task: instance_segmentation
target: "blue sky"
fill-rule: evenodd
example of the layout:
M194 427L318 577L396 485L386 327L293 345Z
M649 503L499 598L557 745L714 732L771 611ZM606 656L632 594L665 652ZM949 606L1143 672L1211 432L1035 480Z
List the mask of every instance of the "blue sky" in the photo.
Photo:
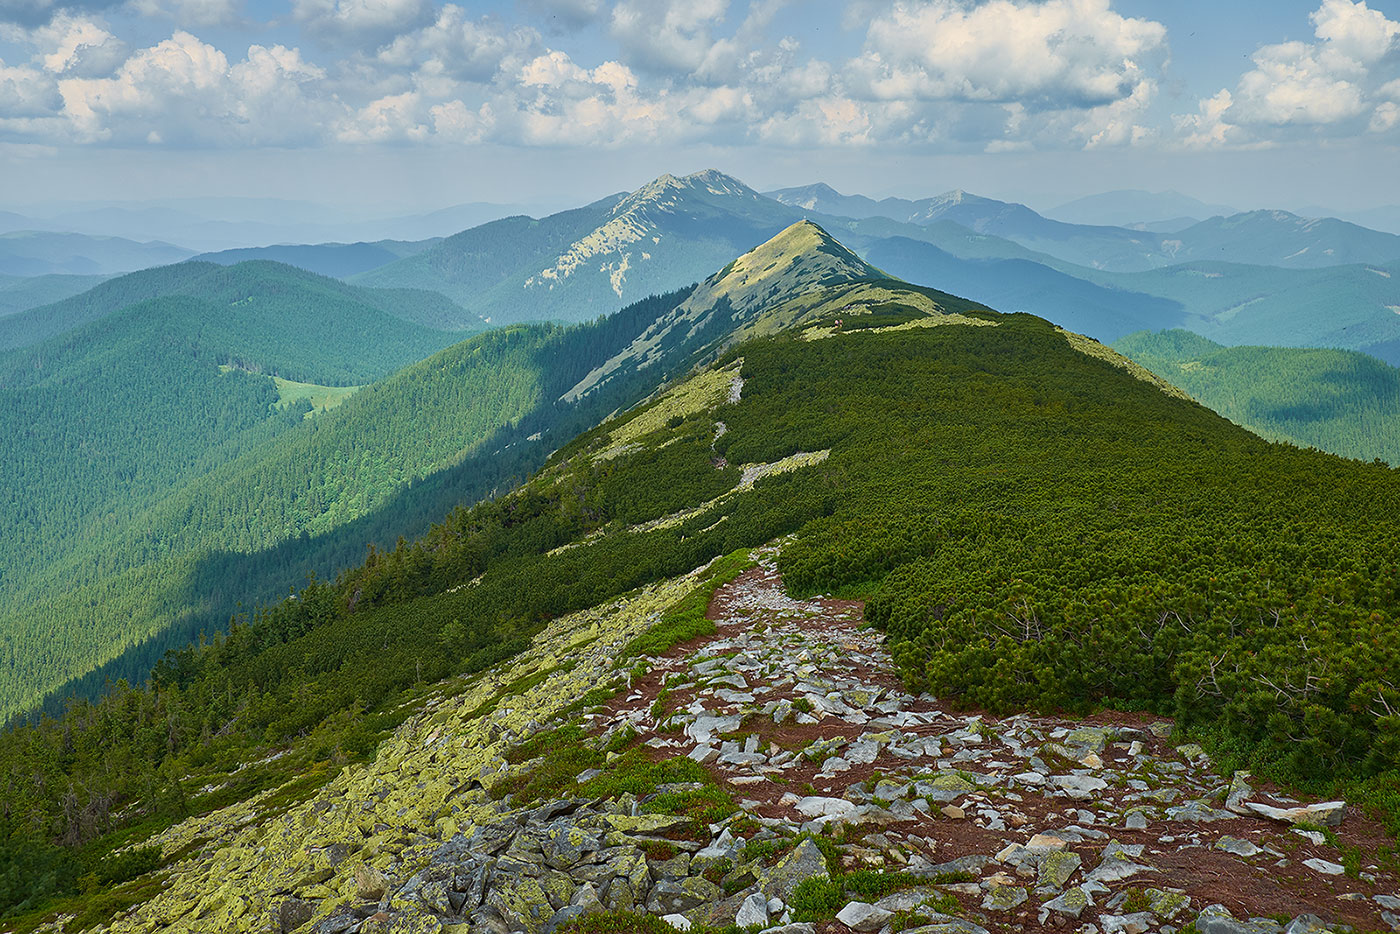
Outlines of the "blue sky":
M1400 202L1400 8L1377 0L1238 2L1113 0L493 0L0 0L0 207L41 200L263 195L413 210L472 200L573 202L641 184L659 173L718 167L762 188L822 180L846 191L923 196L958 187L1043 207L1109 188L1167 189L1244 206L1334 205L1341 209Z

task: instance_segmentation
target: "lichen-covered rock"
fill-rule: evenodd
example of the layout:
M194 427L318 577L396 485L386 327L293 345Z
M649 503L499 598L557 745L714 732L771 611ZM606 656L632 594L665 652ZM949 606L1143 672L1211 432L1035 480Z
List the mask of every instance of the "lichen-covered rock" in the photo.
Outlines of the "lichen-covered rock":
M777 898L789 903L798 885L807 879L821 879L830 878L825 857L820 848L811 839L804 839L772 867L763 873L758 884L763 895L770 898Z
M525 934L540 934L558 909L551 903L548 893L537 879L526 877L499 879L494 885L486 903L507 922L512 931L521 931Z
M1061 850L1048 853L1041 860L1038 867L1038 885L1060 890L1078 870L1082 861L1081 856L1071 851Z

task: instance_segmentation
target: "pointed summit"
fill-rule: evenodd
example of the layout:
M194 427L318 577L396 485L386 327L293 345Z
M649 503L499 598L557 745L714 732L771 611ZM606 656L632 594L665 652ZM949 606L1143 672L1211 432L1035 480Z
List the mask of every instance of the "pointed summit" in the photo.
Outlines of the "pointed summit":
M800 294L815 287L872 278L889 278L885 273L862 260L814 222L803 220L791 225L769 240L741 256L718 273L705 280L682 306L681 310L708 309L726 299L736 319L745 318L778 300Z
M757 247L751 249L699 284L684 302L655 321L630 346L594 370L562 397L570 402L598 388L616 374L670 360L684 359L717 341L727 341L740 328L769 310L817 292L841 291L845 287L873 280L891 284L889 275L860 259L814 222L804 220L790 225Z

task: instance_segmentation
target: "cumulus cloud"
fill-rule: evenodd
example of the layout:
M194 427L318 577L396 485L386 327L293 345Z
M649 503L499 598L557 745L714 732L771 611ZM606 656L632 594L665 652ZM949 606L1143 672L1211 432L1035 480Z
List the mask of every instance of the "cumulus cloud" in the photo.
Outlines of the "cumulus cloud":
M621 0L612 11L610 33L623 48L630 63L652 72L685 74L695 72L705 61L715 44L711 28L724 19L729 0Z
M1148 76L1148 70L1165 55L1166 28L1156 21L1122 16L1110 9L1109 0L996 0L976 6L962 0L926 0L922 2L899 2L869 24L864 54L850 65L848 77L854 92L875 100L942 100L1021 103L1042 108L1088 108L1131 97Z
M104 24L92 19L61 14L48 24L29 31L24 37L25 41L40 51L36 59L50 74L89 77L107 75L125 60L128 52L127 44L108 31Z
M1174 117L1183 144L1192 147L1268 144L1300 134L1326 132L1334 136L1360 132L1385 132L1400 124L1386 89L1387 67L1392 75L1395 54L1400 48L1400 22L1390 20L1379 10L1370 9L1364 0L1326 0L1309 16L1317 42L1287 42L1261 46L1251 57L1253 67L1241 75L1233 92L1226 88L1199 103L1197 114Z
M534 30L522 27L509 27L493 18L471 19L461 7L449 3L439 13L435 21L424 28L400 35L378 52L379 61L395 67L427 67L430 73L447 75L462 81L487 82L504 66L539 50L540 38Z
M327 105L315 99L315 86L325 78L325 71L303 60L299 51L281 46L251 46L245 59L231 65L223 52L186 32L176 31L171 38L132 55L110 78L66 78L58 82L65 113L79 139L131 141L185 145L228 144L277 145L316 140Z
M53 77L33 67L19 66L10 67L0 60L0 118L25 118L50 116L61 106L62 100Z

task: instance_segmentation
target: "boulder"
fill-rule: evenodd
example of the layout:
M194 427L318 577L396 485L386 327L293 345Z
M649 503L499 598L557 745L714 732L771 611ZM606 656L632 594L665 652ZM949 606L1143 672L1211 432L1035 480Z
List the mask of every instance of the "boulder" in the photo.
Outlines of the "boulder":
M844 906L836 915L836 919L854 931L864 934L879 931L892 916L892 912L886 911L868 903L853 901Z
M804 839L792 850L786 854L772 867L764 872L759 881L760 890L765 897L778 898L787 903L791 902L792 896L799 884L809 878L829 878L826 860L820 848L810 839Z

